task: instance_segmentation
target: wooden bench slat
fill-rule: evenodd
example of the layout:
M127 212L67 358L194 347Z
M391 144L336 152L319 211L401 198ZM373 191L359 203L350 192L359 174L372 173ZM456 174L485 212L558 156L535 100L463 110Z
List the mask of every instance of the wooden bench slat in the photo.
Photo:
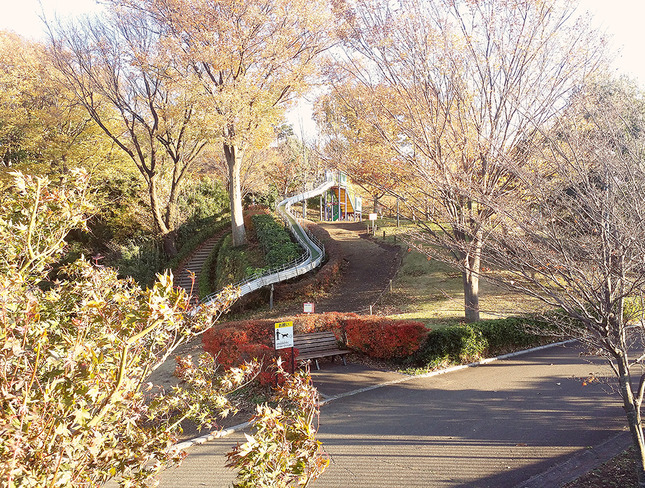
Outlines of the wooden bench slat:
M330 342L308 343L300 343L294 342L294 347L297 347L301 349L305 348L314 349L319 349L328 347L329 348L338 348L337 342L333 341L335 342Z
M297 360L305 360L314 359L317 369L320 369L317 358L327 357L340 356L346 366L345 355L352 351L339 349L337 340L332 331L326 331L324 332L316 332L303 334L294 336L294 346L299 352Z

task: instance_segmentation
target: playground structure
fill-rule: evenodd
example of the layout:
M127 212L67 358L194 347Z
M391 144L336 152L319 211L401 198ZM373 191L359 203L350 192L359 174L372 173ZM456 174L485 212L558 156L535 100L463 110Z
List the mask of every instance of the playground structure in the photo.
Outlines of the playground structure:
M238 283L231 285L235 288L239 289L240 297L259 289L276 283L288 280L306 273L316 268L322 263L325 253L324 246L318 239L303 228L296 217L291 212L292 205L326 193L335 185L339 188L343 187L337 184L334 173L326 170L324 179L315 185L314 189L288 197L278 204L276 210L298 242L304 250L300 258L277 269L272 269L261 274L252 276ZM216 300L220 292L216 292L204 298L202 302L205 306Z
M336 174L328 171L327 179L333 179L335 183L329 190L320 195L321 221L356 220L362 220L362 198L350 190L347 175L340 171Z

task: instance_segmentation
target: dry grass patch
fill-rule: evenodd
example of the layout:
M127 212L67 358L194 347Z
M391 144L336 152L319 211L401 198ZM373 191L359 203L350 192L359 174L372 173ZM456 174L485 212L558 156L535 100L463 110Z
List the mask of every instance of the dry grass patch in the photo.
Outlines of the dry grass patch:
M383 295L378 304L378 310L392 318L400 319L419 320L434 328L455 324L464 320L464 299L462 274L447 264L430 258L412 249L404 254L402 264L393 282L393 291ZM503 318L524 313L537 313L545 310L544 304L538 300L518 293L511 292L505 288L494 283L482 279L480 283L480 301L481 319L490 319ZM381 222L377 235L381 240L385 229L385 240L391 244L395 243L407 248L399 236L413 225L407 222L397 229L396 223L386 219Z

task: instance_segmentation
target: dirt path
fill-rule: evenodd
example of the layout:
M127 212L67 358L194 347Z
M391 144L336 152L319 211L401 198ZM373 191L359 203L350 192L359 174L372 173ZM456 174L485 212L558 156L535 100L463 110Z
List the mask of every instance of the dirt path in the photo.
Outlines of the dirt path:
M333 289L330 296L316 303L316 312L330 312L335 311L344 312L369 313L369 309L389 286L389 281L393 279L400 264L401 256L400 248L367 238L365 222L332 222L320 224L341 247L345 259L341 280Z

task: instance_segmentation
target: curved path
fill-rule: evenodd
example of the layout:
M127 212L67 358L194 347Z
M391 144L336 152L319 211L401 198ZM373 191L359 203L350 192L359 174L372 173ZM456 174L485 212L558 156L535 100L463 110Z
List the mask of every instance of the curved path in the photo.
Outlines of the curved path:
M399 267L401 258L401 249L397 246L390 245L368 238L365 222L324 222L317 225L328 231L332 239L340 246L344 259L340 280L333 288L329 296L318 301L315 305L316 312L344 312L369 313L371 305L375 305L381 294L389 288L389 283L394 277ZM375 306L374 313L378 310Z

